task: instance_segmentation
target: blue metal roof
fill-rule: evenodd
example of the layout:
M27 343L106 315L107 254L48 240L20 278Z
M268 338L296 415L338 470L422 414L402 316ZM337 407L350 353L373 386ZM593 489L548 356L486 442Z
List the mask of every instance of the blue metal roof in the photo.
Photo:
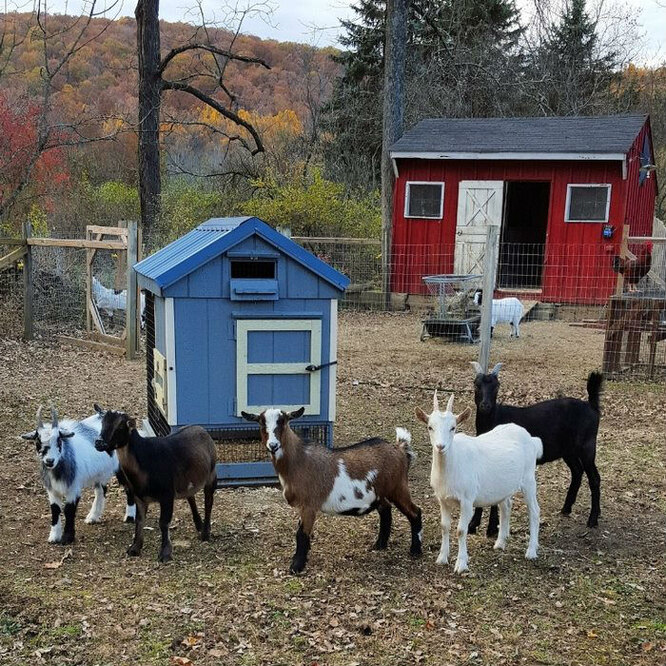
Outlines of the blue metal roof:
M341 291L345 290L351 280L291 240L275 230L257 217L229 217L227 218L212 218L180 238L139 262L134 267L137 273L145 279L140 279L140 285L161 296L162 291L183 278L206 263L227 251L253 234L258 235L290 257Z

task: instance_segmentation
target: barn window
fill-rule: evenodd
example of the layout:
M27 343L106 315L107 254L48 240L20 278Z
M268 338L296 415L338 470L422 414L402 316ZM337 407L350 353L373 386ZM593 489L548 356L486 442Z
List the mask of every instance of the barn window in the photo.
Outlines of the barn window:
M407 182L406 186L405 205L405 210L404 214L406 218L414 218L441 219L443 214L444 182L439 182L435 183L431 182Z
M609 213L611 189L611 184L568 184L567 190L565 222L607 222Z

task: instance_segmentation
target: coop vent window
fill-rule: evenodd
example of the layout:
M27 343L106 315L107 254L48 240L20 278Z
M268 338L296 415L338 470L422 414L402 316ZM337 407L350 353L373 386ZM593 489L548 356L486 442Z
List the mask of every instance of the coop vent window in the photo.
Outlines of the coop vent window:
M276 262L272 260L249 259L235 259L231 261L231 279L275 279L276 275Z
M405 218L441 219L443 214L444 182L435 183L429 182L407 182L406 186L405 205Z
M611 190L611 184L568 184L567 193L565 222L607 222L609 213Z

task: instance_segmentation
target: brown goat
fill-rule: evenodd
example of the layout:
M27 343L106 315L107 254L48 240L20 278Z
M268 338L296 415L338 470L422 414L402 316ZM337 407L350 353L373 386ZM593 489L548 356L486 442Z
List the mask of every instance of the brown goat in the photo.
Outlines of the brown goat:
M100 437L95 443L96 449L110 454L117 449L118 460L129 485L135 494L137 506L134 541L126 552L131 556L139 556L143 545L143 530L148 503L155 502L160 504L160 524L162 543L158 558L162 563L172 559L172 546L169 536L169 525L172 519L174 499L186 498L191 508L194 523L202 541L209 541L211 513L216 482L216 452L214 443L207 431L198 426L188 426L166 437L143 437L137 432L135 420L123 412L105 411L95 404L95 409L102 414L102 425ZM200 517L194 495L203 489L205 499L204 521Z
M414 454L410 446L411 436L405 429L397 428L397 442L389 442L379 438L369 439L347 447L330 450L323 446L306 444L290 429L289 420L302 416L302 409L289 413L276 409L267 409L258 415L242 412L244 419L259 422L262 442L267 446L288 504L298 510L300 517L296 540L296 550L289 569L293 573L300 573L306 564L314 522L318 512L339 515L364 515L374 510L378 511L380 518L379 535L373 548L381 551L387 547L392 523L391 504L408 518L411 526L411 554L416 557L422 553L422 530L421 509L412 502L408 485L408 470Z

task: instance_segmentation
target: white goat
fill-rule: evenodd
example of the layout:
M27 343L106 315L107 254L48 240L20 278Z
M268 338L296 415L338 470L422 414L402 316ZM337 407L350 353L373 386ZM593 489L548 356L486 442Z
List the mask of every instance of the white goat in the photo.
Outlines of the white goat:
M468 560L466 540L469 523L474 513L474 507L499 505L500 523L498 537L494 545L494 549L504 549L508 538L512 497L518 490L523 493L529 512L529 543L525 557L536 560L538 547L539 509L537 501L535 471L537 458L542 455L542 444L539 438L531 437L525 429L514 424L501 425L478 437L456 434L456 426L464 421L471 413L469 407L457 416L452 413L453 394L450 398L445 412L440 412L435 391L432 414L427 415L420 408L416 408L416 417L427 424L433 451L431 474L431 484L441 508L442 542L437 564L447 564L449 555L449 537L453 504L460 504L460 516L457 530L459 549L454 571L460 573L468 569Z
M86 523L96 523L100 521L105 505L106 486L113 474L123 480L117 457L95 450L94 442L100 436L102 420L98 413L81 421L67 419L59 422L55 408L51 408L52 423L45 426L42 420L42 405L37 412L37 425L35 431L20 435L24 439L34 441L41 464L42 480L49 499L51 511L51 527L48 543L72 544L75 534L75 514L82 490L88 487L94 487L95 497L91 508L85 520ZM133 522L136 508L133 493L126 489L127 499L125 522ZM62 512L65 518L65 524L63 528Z
M126 311L127 305L127 290L122 290L118 291L106 287L93 275L92 282L92 292L93 298L99 310L104 311L109 317L113 316L115 310L119 310ZM145 294L141 292L140 297L141 319L141 324L143 328L143 322L145 307Z
M491 336L496 323L509 323L511 326L511 332L510 337L519 338L520 328L520 322L524 313L524 307L520 300L514 297L508 297L510 298L492 299L491 322ZM474 295L474 303L479 306L482 304L482 290L477 290Z

